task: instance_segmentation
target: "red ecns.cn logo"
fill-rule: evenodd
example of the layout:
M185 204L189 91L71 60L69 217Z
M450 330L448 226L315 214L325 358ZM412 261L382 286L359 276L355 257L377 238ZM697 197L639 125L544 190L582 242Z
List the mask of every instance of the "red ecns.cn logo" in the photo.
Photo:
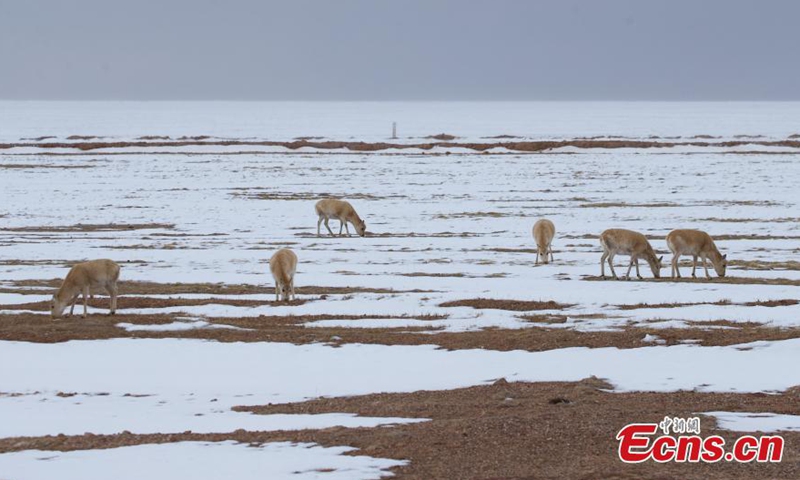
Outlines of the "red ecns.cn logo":
M616 437L619 442L619 459L626 463L640 463L650 460L660 463L672 462L681 463L687 462L694 463L700 462L713 463L723 460L745 463L756 461L761 463L781 461L784 447L784 439L780 436L765 436L757 437L749 435L742 436L735 441L731 450L726 452L726 440L717 434L704 438L700 436L699 421L696 417L684 419L666 417L660 424L650 423L636 423L627 425L620 430ZM654 438L660 427L663 431L663 435Z

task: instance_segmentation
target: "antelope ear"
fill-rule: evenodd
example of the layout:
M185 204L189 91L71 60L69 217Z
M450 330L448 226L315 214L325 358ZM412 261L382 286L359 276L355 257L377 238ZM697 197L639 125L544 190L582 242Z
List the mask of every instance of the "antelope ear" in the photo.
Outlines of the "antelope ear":
M724 254L726 255L722 255L724 256L721 258L726 259L727 259L727 254Z
M659 261L660 263L663 259L663 256L659 257Z

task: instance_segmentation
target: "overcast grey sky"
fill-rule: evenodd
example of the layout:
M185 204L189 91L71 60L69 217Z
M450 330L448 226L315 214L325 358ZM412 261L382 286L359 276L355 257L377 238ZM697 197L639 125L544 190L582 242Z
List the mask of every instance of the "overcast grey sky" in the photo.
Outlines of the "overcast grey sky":
M589 99L670 100L800 100L800 2L791 0L695 0L691 1L601 0L566 1L310 0L263 1L145 0L0 0L0 99L31 99L392 100L412 99L481 100L585 100Z

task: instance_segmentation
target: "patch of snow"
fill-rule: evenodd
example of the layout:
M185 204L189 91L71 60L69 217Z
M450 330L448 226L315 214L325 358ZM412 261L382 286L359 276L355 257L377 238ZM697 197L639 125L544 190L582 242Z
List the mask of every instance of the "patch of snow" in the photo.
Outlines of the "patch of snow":
M792 415L768 413L726 412L720 411L713 412L702 412L703 415L712 416L716 418L718 427L727 430L743 432L761 432L800 431L800 415Z
M308 480L322 478L333 480L372 480L392 475L385 470L408 463L404 461L373 458L361 455L343 455L358 449L350 447L323 447L315 444L280 442L252 445L227 441L223 442L187 442L141 445L108 449L84 450L65 452L32 450L0 454L0 469L4 476L18 480L44 480L56 478L67 480L106 480L111 478L123 480L191 478L195 480L217 480L223 478L234 478L238 480Z

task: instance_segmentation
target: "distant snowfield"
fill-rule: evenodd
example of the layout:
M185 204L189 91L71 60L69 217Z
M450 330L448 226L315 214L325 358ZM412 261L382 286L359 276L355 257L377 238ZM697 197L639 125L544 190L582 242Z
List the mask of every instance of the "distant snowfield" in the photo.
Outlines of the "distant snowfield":
M0 455L0 469L5 477L17 480L47 480L55 478L66 480L137 480L155 478L173 479L190 477L194 480L217 480L223 478L234 478L238 480L306 480L323 478L332 480L377 479L387 476L386 469L406 463L401 461L342 454L356 449L346 447L325 448L311 444L293 444L285 442L270 443L260 446L253 446L227 441L223 442L184 442L155 445L143 445L110 449L64 452L31 450Z
M465 139L509 135L546 139L572 137L613 136L660 137L706 135L731 137L742 135L786 136L797 133L800 102L22 102L2 101L0 105L0 142L54 135L64 137L75 135L135 138L149 135L174 137L206 135L225 138L264 138L288 140L303 136L372 141L388 141L395 121L400 139L411 137L420 138L445 132Z

